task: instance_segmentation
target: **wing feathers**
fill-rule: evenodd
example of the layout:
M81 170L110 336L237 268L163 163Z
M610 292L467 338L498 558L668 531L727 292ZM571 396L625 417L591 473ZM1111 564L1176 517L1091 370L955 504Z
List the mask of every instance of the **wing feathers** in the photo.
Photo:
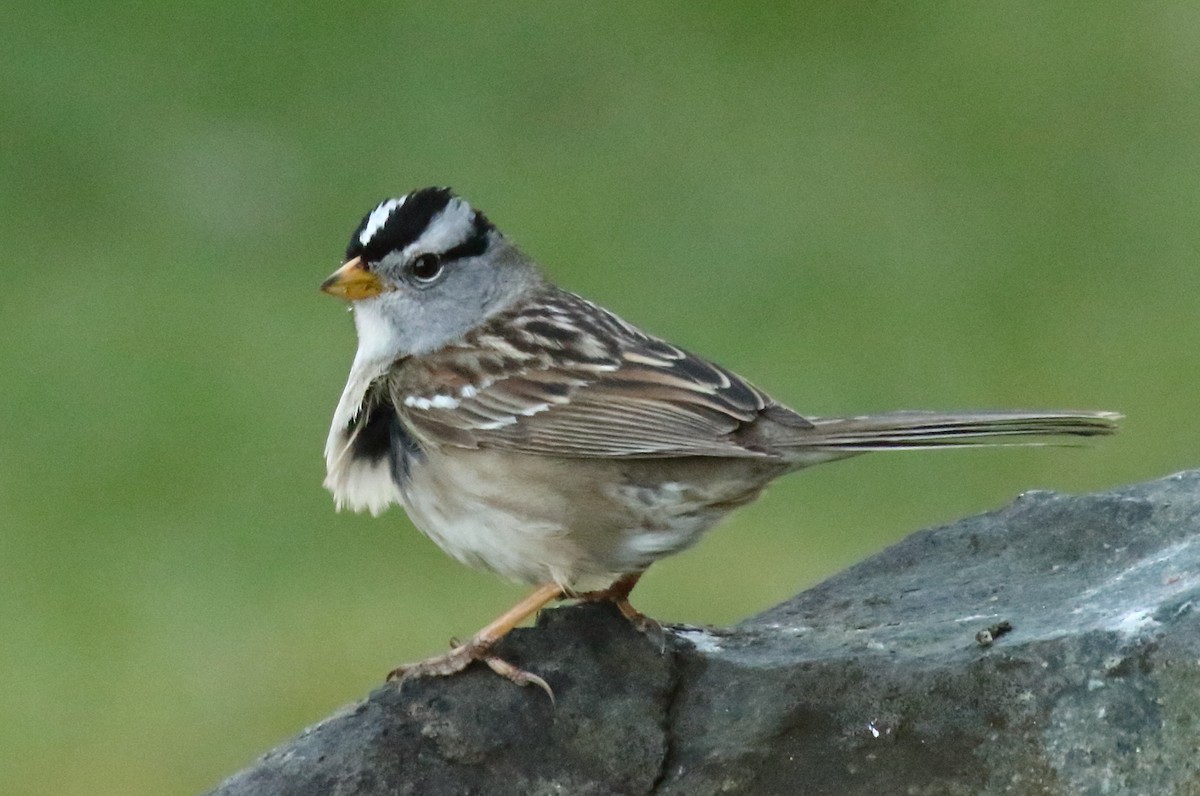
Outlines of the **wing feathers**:
M772 404L766 396L730 372L647 335L588 301L551 287L526 308L500 317L468 336L463 343L423 357L419 363L399 362L391 378L392 399L412 425L436 443L473 447L489 447L571 457L671 456L676 455L765 456L736 440L732 433Z

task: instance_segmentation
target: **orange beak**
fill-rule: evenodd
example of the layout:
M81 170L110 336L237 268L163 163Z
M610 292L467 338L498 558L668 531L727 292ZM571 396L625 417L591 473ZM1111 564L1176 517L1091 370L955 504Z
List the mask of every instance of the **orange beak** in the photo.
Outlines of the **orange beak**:
M376 275L367 269L361 258L357 257L348 261L327 278L320 286L321 290L333 296L350 301L360 300L376 296L385 291L385 286Z

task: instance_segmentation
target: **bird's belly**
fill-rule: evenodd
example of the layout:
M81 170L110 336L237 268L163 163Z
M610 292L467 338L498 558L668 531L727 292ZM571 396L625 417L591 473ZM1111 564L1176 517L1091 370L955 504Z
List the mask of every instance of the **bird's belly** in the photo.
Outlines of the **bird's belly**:
M450 454L431 452L411 473L404 490L404 504L413 523L447 553L467 565L490 570L512 580L533 583L556 582L575 589L603 588L621 574L643 570L656 560L689 547L731 509L755 498L765 480L756 472L740 478L692 478L694 469L674 460L567 460L508 453L454 450Z
M451 455L431 451L419 465L413 468L403 490L405 508L414 525L451 556L469 566L490 570L510 580L532 583L556 582L569 586L587 556L572 537L568 524L570 512L569 498L554 482L510 466L509 458L482 451L453 451Z

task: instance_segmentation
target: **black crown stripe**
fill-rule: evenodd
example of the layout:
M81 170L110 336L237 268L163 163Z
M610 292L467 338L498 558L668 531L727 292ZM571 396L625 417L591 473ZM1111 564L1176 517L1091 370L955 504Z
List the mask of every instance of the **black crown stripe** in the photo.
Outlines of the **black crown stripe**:
M360 237L367 224L370 213L365 216L352 236L346 250L346 260L361 256L366 262L378 262L390 252L402 249L418 239L437 215L444 210L453 196L450 188L424 188L410 194L402 205L392 211L384 223L365 244L361 242Z

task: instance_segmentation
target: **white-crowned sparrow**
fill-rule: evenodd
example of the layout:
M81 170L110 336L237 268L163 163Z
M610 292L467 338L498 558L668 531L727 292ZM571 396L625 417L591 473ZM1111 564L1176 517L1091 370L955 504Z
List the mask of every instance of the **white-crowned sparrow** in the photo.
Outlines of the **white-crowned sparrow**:
M395 670L394 674L449 674L478 659L518 683L545 682L490 655L489 649L505 632L549 602L590 588L635 615L625 598L649 564L688 547L732 509L754 500L770 481L793 470L870 451L1005 443L1019 436L1111 434L1115 429L1115 413L1078 411L904 412L855 417L806 418L783 406L735 374L634 327L606 310L545 280L534 263L469 204L445 188L426 188L379 204L360 222L347 247L344 264L322 284L323 291L352 301L359 344L326 444L327 480L338 506L378 513L394 502L404 506L414 524L456 560L539 586L531 596L446 655Z

